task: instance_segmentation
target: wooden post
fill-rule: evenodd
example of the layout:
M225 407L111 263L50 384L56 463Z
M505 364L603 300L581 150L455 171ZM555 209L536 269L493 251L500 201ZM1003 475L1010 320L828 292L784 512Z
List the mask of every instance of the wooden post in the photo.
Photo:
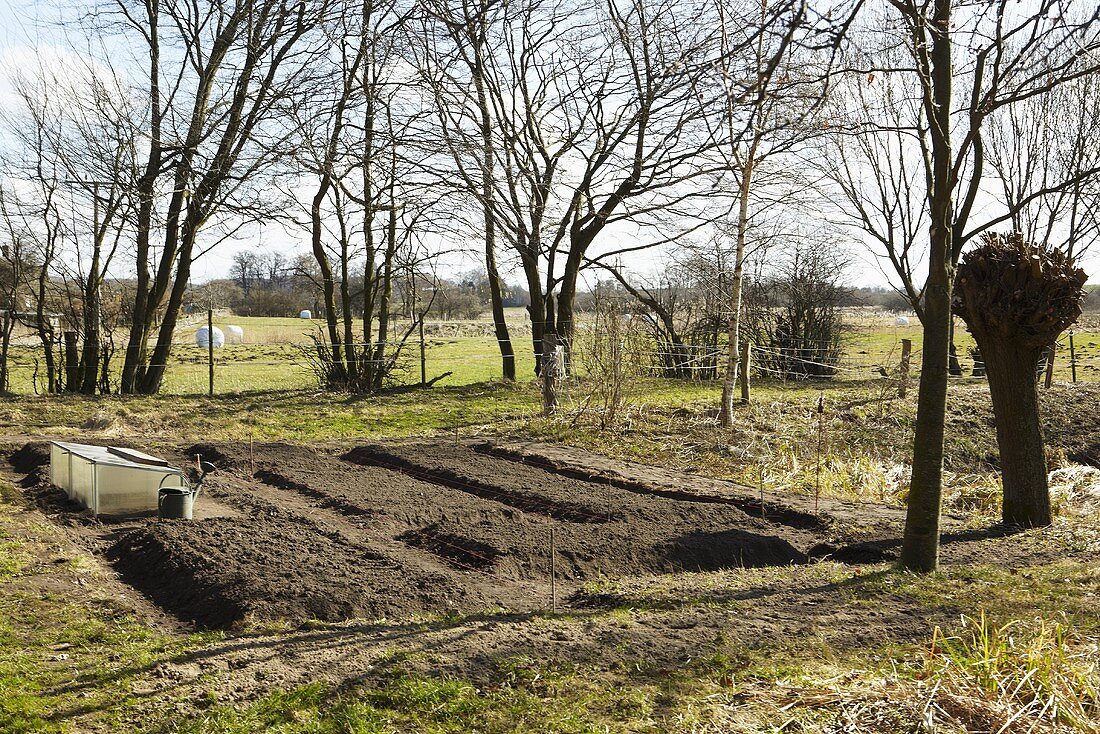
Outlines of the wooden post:
M1068 336L1069 341L1070 355L1071 377L1073 383L1077 383L1075 350L1074 343L1074 333L1071 331Z
M751 358L751 343L746 339L741 343L740 356L740 367L739 372L742 404L749 404L750 400L750 380Z
M542 346L543 348L541 370L543 382L543 414L548 417L556 413L558 402L558 389L559 373L558 346L557 335L553 333L543 334Z
M761 519L766 519L766 509L764 493L764 466L760 464L758 480L759 486L759 498L761 514Z
M6 346L10 343L9 322L9 310L0 311L0 344ZM7 389L8 379L7 379L9 367L7 363L7 349L0 349L3 352L0 357L4 361L0 363L0 393L4 393Z
M1047 389L1051 388L1052 384L1056 344L1051 344L1047 351L1047 361L1044 382L1044 388Z
M550 570L551 592L551 608L552 612L556 613L557 607L556 584L556 557L555 528L551 524L550 531Z
M208 308L208 361L209 395L213 397L215 380L214 375L214 341L212 317L212 308Z
M79 359L77 343L77 331L66 331L63 333L64 347L65 377L65 391L72 392L80 389L79 370Z
M911 339L902 339L902 349L900 369L900 380L898 390L898 394L900 398L904 398L907 392L910 368L912 345Z
M421 378L420 383L422 387L426 385L426 349L424 331L424 314L421 314L419 320L419 336L420 358L420 368Z

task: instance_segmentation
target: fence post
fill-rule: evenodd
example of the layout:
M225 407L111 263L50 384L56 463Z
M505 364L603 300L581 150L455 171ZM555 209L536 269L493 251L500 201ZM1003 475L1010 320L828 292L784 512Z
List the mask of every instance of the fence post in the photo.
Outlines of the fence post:
M1077 383L1076 368L1076 362L1074 342L1074 335L1073 331L1070 331L1068 337L1069 341L1070 355L1071 377L1073 383Z
M214 375L214 342L212 316L212 308L208 308L208 330L207 335L208 339L208 367L209 389L209 395L213 397L214 393L215 378Z
M900 398L905 398L907 391L911 359L912 343L911 339L901 339L902 349L900 371L900 380L898 390L898 394Z
M65 391L69 392L76 391L79 387L78 373L79 371L79 357L77 343L77 331L66 331L63 333L64 347L65 377Z
M740 353L740 374L741 404L749 404L750 400L750 379L751 357L751 343L746 339L742 341Z
M1053 375L1054 363L1056 348L1056 342L1050 345L1047 354L1048 355L1044 381L1044 388L1047 389L1051 388Z
M558 374L559 368L557 335L553 333L543 334L542 346L543 350L541 357L541 371L543 382L543 416L551 416L557 411L558 395Z
M9 312L5 310L0 312L0 344L8 345L10 340L9 327ZM8 383L8 374L7 353L6 349L0 357L4 360L0 365L0 393L6 392Z
M421 378L420 383L422 387L426 385L426 351L424 331L424 313L420 314L418 330L419 334L420 362L420 368Z

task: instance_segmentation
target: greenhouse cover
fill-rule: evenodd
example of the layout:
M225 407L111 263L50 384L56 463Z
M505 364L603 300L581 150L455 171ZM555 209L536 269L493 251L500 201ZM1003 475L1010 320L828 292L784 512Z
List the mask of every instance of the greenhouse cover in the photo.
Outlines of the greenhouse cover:
M68 497L97 514L112 515L144 514L157 511L158 490L162 486L187 486L185 474L181 469L171 466L164 460L136 450L62 442L51 442L50 482L65 491Z

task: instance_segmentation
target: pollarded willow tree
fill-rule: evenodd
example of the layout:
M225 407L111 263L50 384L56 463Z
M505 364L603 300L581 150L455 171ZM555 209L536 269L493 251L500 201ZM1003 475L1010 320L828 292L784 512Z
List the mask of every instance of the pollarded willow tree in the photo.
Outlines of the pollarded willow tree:
M955 267L967 241L976 234L1009 219L1021 207L1100 173L1100 168L1077 170L1070 181L1060 180L1034 190L976 227L974 223L982 209L986 137L993 114L1096 72L1100 66L1100 9L1085 9L1064 0L1045 0L1023 9L1008 0L965 6L955 0L890 0L893 13L885 28L907 49L910 62L873 71L913 76L925 123L918 128L925 193L928 204L928 242L927 277L923 290L923 346L911 478L901 564L909 570L925 572L937 569L938 559L948 367L952 320L951 303ZM955 83L963 79L962 94L955 94Z
M1005 524L1028 527L1049 525L1052 521L1043 438L1039 417L1036 365L1044 352L1080 314L1086 275L1065 252L1028 242L1020 233L1004 234L985 233L981 244L965 254L958 268L952 310L964 320L983 354L996 421L1003 485L1002 517Z

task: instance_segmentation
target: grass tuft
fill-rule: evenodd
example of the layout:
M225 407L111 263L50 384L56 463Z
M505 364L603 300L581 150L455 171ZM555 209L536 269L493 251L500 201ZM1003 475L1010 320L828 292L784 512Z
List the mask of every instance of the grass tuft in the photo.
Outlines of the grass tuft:
M1100 646L1097 639L1082 635L1062 620L1014 620L997 625L983 611L978 617L963 617L963 632L949 637L936 627L927 661L927 675L936 680L939 698L929 704L944 713L959 715L967 711L974 724L996 723L995 731L1031 730L1046 723L1052 727L1067 726L1080 731L1098 731L1097 720L1100 713Z

